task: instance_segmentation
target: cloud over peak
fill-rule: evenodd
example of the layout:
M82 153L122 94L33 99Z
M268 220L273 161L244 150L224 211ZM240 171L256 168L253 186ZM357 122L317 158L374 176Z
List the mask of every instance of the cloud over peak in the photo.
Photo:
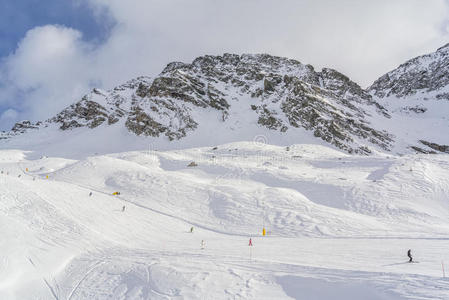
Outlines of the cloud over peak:
M61 108L56 103L69 103L59 100L69 98L74 99L89 88L89 83L92 79L88 67L92 58L90 46L82 41L82 33L76 30L56 25L47 25L42 27L37 27L29 31L19 44L17 50L3 61L1 72L1 83L0 96L3 106L11 107L2 114L0 122L10 122L12 115L39 119L47 117L51 114L55 113ZM11 113L15 110L15 114Z
M0 107L4 112L0 119L0 126L4 128L12 126L12 120L25 118L35 120L48 118L83 95L93 87L110 88L124 81L140 75L156 75L170 61L190 61L200 55L229 53L267 53L292 58L318 67L332 67L344 73L364 86L411 57L432 51L448 41L448 4L445 0L425 1L415 0L379 1L341 0L301 1L239 0L221 1L199 0L186 1L176 0L165 1L151 0L83 0L95 11L100 23L105 14L115 22L106 39L85 41L80 31L60 25L48 25L31 29L19 44L15 52L2 59L0 66Z

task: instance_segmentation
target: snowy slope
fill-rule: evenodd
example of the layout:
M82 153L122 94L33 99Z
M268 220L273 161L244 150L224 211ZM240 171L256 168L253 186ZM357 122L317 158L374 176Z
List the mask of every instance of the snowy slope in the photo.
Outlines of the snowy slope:
M449 299L449 282L443 277L443 265L449 261L449 165L447 127L447 46L434 53L411 60L378 80L367 92L337 71L329 69L319 71L293 60L266 55L231 55L199 57L190 64L172 63L156 78L139 77L109 91L95 90L49 120L36 123L22 122L0 137L0 299L375 299ZM409 264L405 254L409 248L420 263ZM416 153L444 153L430 156ZM254 246L247 246L251 237Z
M449 127L448 117L449 111L449 45L445 45L435 52L414 58L406 62L377 80L373 84L368 90L375 100L385 107L389 112L392 118L385 120L373 123L387 129L397 138L396 149L407 148L419 153L449 153L449 136L445 133Z
M441 278L441 261L448 261L449 199L449 156L412 155L400 157L381 155L354 157L327 147L314 145L294 145L287 148L251 142L241 142L211 147L164 151L149 150L90 156L77 160L52 157L35 158L35 154L18 150L5 150L0 152L1 188L0 225L2 236L0 247L0 299L329 299L330 294L336 299L448 299L449 282ZM407 264L405 254L410 247L420 264ZM202 239L207 243L205 249L199 249ZM261 236L263 226L269 235ZM251 236L254 246L247 246ZM194 161L196 166L188 167Z

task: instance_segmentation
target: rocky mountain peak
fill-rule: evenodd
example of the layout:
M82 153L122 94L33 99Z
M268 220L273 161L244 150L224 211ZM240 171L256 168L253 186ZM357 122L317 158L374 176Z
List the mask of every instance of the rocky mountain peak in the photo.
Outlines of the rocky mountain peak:
M377 80L369 87L368 91L379 98L383 98L392 96L400 98L408 97L417 95L418 96L427 97L430 92L434 98L449 100L449 93L446 91L449 84L449 44L448 44L436 50L436 52L416 57L402 64L396 69L384 75Z
M172 140L182 139L202 127L207 127L210 120L217 120L224 131L231 130L244 124L255 124L271 133L295 135L305 131L312 136L350 153L368 154L374 149L387 150L391 148L392 136L385 131L374 128L368 119L375 116L388 117L385 109L373 100L371 95L346 76L335 70L326 68L318 72L310 65L303 64L296 60L264 54L225 54L221 56L206 55L196 58L192 63L172 62L155 78L141 77L129 81L109 91L94 90L46 122L56 124L63 131L84 127L94 129L100 126L113 126L121 124L134 134ZM234 134L238 140L238 131ZM205 115L209 116L205 122Z

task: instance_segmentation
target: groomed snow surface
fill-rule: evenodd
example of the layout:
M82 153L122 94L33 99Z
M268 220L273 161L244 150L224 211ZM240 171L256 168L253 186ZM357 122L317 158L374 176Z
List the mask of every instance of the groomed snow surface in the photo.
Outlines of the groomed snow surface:
M447 263L449 274L449 155L374 156L366 157L350 156L320 145L294 145L287 148L250 142L242 142L213 147L166 151L135 151L73 159L44 156L38 159L35 153L17 150L0 150L0 299L335 299L449 299L449 280L443 277L443 263ZM417 263L407 263L406 251L411 249ZM262 228L267 229L267 236L262 236ZM247 246L251 237L253 246Z

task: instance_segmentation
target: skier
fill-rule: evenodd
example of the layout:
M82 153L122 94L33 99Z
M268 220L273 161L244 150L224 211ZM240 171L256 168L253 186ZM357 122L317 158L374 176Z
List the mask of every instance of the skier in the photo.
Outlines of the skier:
M205 242L203 239L201 242L201 248L202 250L205 249Z
M411 249L409 249L407 253L407 255L409 258L409 262L411 263L413 259L411 253Z
M193 232L194 227L191 227L190 232L190 233L194 233Z
M92 196L92 192L90 192L89 195L89 197Z
M122 207L122 212L126 211L125 210L125 206Z
M249 242L248 246L253 246L251 237L249 240Z

